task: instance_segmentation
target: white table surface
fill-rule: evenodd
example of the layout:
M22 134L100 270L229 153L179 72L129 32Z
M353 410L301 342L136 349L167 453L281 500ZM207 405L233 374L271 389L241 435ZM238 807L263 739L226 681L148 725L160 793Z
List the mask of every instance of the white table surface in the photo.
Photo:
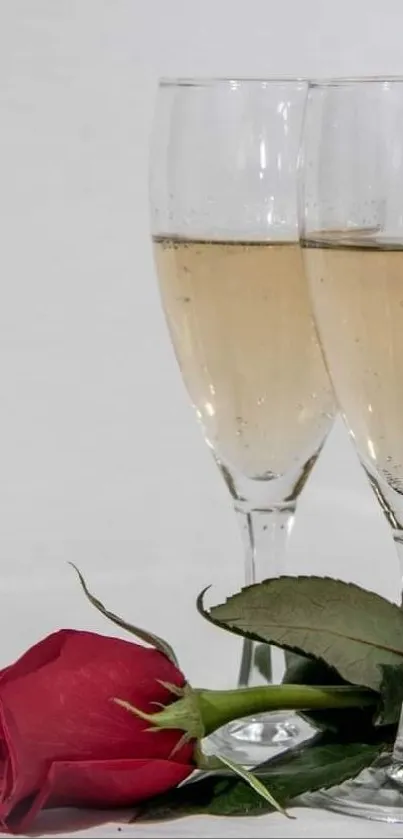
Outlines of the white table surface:
M112 820L89 813L81 814L46 814L38 824L38 829L42 826L45 830L49 824L68 835L73 834L77 837L108 837L119 839L147 837L151 839L167 839L173 837L183 837L183 839L224 837L228 839L246 837L276 837L276 839L298 839L302 837L326 839L353 839L364 836L373 839L402 836L402 826L368 821L300 807L291 810L295 817L292 821L276 813L254 817L226 817L196 816L168 822L140 824L125 824L123 820L117 823L111 814Z

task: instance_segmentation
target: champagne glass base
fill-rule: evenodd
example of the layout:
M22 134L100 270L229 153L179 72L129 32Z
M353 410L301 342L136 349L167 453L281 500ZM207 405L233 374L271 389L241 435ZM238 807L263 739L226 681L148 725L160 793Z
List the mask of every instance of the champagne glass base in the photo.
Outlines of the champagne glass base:
M307 806L330 810L347 815L359 817L364 819L392 823L403 823L403 788L402 779L394 781L390 774L391 762L390 755L385 754L370 767L362 771L356 778L329 789L303 795L300 800Z
M295 714L287 712L271 712L230 722L208 738L206 751L227 757L245 766L255 766L283 751L296 745L312 737L315 732L311 726Z

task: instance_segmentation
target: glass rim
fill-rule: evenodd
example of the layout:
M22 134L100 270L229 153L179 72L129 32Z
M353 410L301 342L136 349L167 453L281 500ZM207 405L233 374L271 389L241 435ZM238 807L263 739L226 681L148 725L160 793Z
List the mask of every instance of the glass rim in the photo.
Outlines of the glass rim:
M207 88L222 85L227 85L237 87L244 85L262 85L297 86L308 85L309 79L305 77L281 76L255 77L241 77L237 76L231 77L223 77L219 76L213 77L177 77L161 76L158 81L158 86L162 88L171 87Z
M340 77L316 78L312 78L308 80L308 88L320 88L337 87L361 85L394 84L403 83L403 76L397 75L376 75L374 76L362 76Z

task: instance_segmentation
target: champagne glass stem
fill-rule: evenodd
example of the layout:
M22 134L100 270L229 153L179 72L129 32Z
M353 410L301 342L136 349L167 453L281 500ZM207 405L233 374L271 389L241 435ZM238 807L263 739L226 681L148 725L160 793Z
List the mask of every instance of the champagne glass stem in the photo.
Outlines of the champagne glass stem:
M293 501L275 505L267 509L249 509L243 506L242 502L236 502L235 507L244 547L245 555L245 582L247 586L261 581L269 577L278 576L284 573L284 560L289 536L293 525L296 503ZM254 683L256 673L255 656L257 643L249 639L244 639L238 682L238 686L242 687L249 686ZM284 654L280 649L268 647L265 668L267 672L267 680L276 683L281 681L284 670Z

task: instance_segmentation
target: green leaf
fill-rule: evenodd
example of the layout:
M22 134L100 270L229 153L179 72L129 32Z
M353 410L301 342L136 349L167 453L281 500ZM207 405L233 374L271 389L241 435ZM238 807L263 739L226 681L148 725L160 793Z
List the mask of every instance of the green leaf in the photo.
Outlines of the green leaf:
M322 730L327 730L335 732L342 732L343 736L349 739L353 739L361 733L365 735L372 729L374 722L374 707L360 707L362 708L314 710L299 712L307 721ZM285 655L286 661L286 669L283 679L283 684L295 684L319 686L333 686L350 684L342 679L335 669L328 666L324 661L317 659L312 659L287 651ZM395 722L391 718L388 722Z
M329 735L320 735L308 744L285 752L253 771L275 799L286 805L303 793L333 786L355 776L372 763L385 748L390 748L390 736L386 739L387 728L381 730L385 735L384 739L369 738L368 741L338 742ZM258 815L272 810L270 804L266 801L247 784L239 778L213 773L199 776L178 788L148 801L137 808L133 821L160 821L200 813L225 816Z
M273 644L307 656L321 659L336 670L345 681L379 691L382 678L381 665L397 666L403 663L403 613L401 609L378 595L354 585L330 578L308 577L279 577L245 588L208 612L203 608L202 595L198 602L199 610L213 623L234 633L260 641Z
M76 572L84 592L87 598L94 607L104 616L116 625L120 627L154 647L170 659L175 666L178 666L178 662L172 647L163 639L147 631L132 625L107 609L101 601L91 594L83 576L75 564L71 562L69 562Z
M286 669L282 682L286 684L334 685L347 684L334 668L329 666L322 660L314 658L310 658L290 651L285 651Z
M288 813L284 809L276 800L261 780L253 773L233 761L226 756L222 755L223 756L218 756L218 760L228 768L236 775L242 779L246 783L274 809L281 813L283 815L288 817Z
M381 708L378 720L381 724L389 724L398 722L403 702L403 664L398 666L381 665L382 674L381 693Z

